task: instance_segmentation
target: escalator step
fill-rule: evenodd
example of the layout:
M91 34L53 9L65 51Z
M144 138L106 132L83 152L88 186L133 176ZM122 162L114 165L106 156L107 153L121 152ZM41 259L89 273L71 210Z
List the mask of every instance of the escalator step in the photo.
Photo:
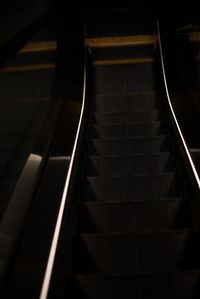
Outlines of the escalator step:
M169 272L192 270L198 270L200 267L200 255L199 257L200 244L199 240L200 234L199 232L184 231L174 231L172 232L148 233L124 234L111 234L107 235L89 234L79 236L74 239L72 253L73 251L73 272L76 274L89 274L93 273L114 274L125 274Z
M91 37L95 38L100 37L114 37L135 36L155 34L157 32L156 29L155 20L151 18L145 14L144 16L144 2L136 1L135 0L133 8L114 10L106 9L98 10L94 9L90 10L87 14L86 36L91 38Z
M130 177L102 178L87 178L82 181L82 193L80 193L84 195L84 200L91 201L128 201L140 199L149 200L153 200L174 197L179 196L181 192L181 182L180 177L174 174L161 174L159 175L153 175L149 176L145 175Z
M81 233L117 233L124 232L128 233L138 231L158 231L171 230L191 227L190 202L179 198L173 198L175 199L162 201L128 202L88 202L80 205L78 211L78 231Z
M167 132L166 131L166 127L164 123L162 122L153 122L149 123L140 123L129 125L98 125L90 126L89 129L89 135L93 138L130 138L140 136L151 136L162 135Z
M93 48L91 53L93 61L106 60L121 59L125 59L129 58L131 59L136 58L153 57L154 53L154 43L147 45L137 45L137 48L133 45L112 47L99 47L101 48L95 47ZM113 39L113 42L117 41Z
M168 152L164 152L159 154L141 155L121 157L95 157L87 158L85 162L86 175L91 177L96 176L106 177L113 176L131 176L137 174L141 174L160 173L173 171L176 167L174 159L172 155Z
M162 111L158 109L154 109L152 110L140 110L132 112L110 112L106 113L97 112L90 115L90 123L93 124L107 124L105 125L114 124L118 125L121 124L131 124L137 122L150 122L159 121L163 118Z
M156 153L170 150L170 146L166 138L166 136L157 136L155 137L142 138L122 139L115 140L103 139L97 139L89 140L88 144L87 145L87 154L93 156L99 155L104 156L117 156L126 155L145 154Z
M97 95L92 97L91 100L91 110L95 112L131 112L137 110L148 110L160 108L161 102L157 93L149 93L143 94L139 93L137 94L132 94L128 95L124 94L120 95L113 95L108 96L104 95L103 96Z
M196 271L191 272L153 275L149 274L143 275L134 275L130 276L126 275L117 276L101 275L79 276L68 281L67 283L71 296L68 298L72 298L103 299L101 298L108 299L112 298L119 299L123 298L130 299L132 298L137 299L145 298L164 299L175 299L179 298L184 299L198 299L200 295L199 283L200 279L200 273Z
M116 63L109 65L94 65L91 71L92 79L92 88L91 92L99 95L103 94L124 93L147 92L154 92L158 89L157 85L158 81L155 75L155 66L154 62L148 60L148 62L134 63L116 64Z

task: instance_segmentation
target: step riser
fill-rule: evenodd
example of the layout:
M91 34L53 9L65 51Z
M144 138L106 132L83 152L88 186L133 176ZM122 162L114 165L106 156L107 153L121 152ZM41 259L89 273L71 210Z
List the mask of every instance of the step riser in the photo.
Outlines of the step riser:
M87 151L88 155L114 156L119 156L139 154L146 154L162 152L167 151L170 149L169 143L167 141L165 137L160 137L155 138L139 139L134 139L126 140L128 139L120 140L95 140L88 142Z
M74 269L75 273L84 274L96 273L113 274L124 274L129 275L137 273L147 273L170 272L199 269L200 265L200 258L199 254L200 248L199 239L198 241L199 235L190 235L187 233L165 234L146 234L126 235L94 236L84 236L75 240L74 241L74 245L73 254L75 255L74 262Z
M69 281L68 283L70 290L71 296L70 298L105 299L109 299L113 298L118 299L125 298L129 299L130 298L139 299L143 298L166 299L177 299L175 298L188 299L190 298L197 299L200 297L199 283L200 278L200 274L196 274L176 275L168 275L161 277L155 276L131 277L118 277L106 278L102 277L98 279L92 278L79 278Z
M138 199L150 200L162 198L166 198L175 197L180 195L180 188L181 184L180 180L172 175L161 176L141 176L128 178L102 179L88 179L84 181L82 188L82 194L84 195L84 199L90 201L130 201Z
M110 124L114 125L121 124L127 124L136 123L141 122L139 123L145 122L143 123L150 122L159 121L163 119L162 113L158 110L154 110L156 111L149 111L135 112L129 113L131 112L123 113L95 113L91 114L90 119L90 123L93 124Z
M162 135L166 133L166 129L164 124L156 123L158 124L151 124L150 122L150 124L122 126L94 126L89 128L89 136L92 138L130 138L140 136L153 136Z
M191 227L190 205L188 201L184 200L171 200L173 201L151 202L140 202L104 204L97 204L85 205L79 208L78 219L78 231L82 233L111 233L115 232L122 233L128 233L140 231L164 231Z
M161 155L137 156L136 157L110 158L95 158L87 159L85 164L86 172L86 176L99 176L103 177L103 176L107 177L112 176L130 176L138 174L152 174L168 172L175 170L176 166L173 158L169 154L163 155L165 154Z
M94 66L92 72L93 83L92 86L93 88L92 93L99 94L112 94L142 92L153 92L157 90L157 81L154 75L155 69L155 65L152 63L138 63L134 64L130 64L110 65L102 65Z
M120 96L115 96L94 97L91 101L91 110L97 112L131 112L137 110L143 110L156 109L160 107L161 106L160 99L159 100L156 94L151 94L149 95L144 95L128 96L124 95Z

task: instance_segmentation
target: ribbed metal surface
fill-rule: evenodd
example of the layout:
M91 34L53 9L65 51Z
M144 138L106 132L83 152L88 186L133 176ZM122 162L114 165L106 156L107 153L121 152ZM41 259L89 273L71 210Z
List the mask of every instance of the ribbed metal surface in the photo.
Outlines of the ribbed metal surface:
M87 154L93 156L99 155L104 156L115 156L128 155L142 154L146 153L147 154L168 151L170 148L169 142L167 141L165 136L161 136L159 137L140 138L128 139L118 139L113 140L107 139L94 139L89 141L87 147Z
M174 298L189 299L191 298L198 299L200 295L199 284L200 276L200 272L193 271L195 272L178 273L154 274L156 275L149 274L141 275L135 276L137 275L128 276L130 275L104 275L78 276L73 280L68 281L69 291L71 287L71 293L72 297L92 299L108 299L113 298L117 299L126 298L147 298L162 299Z
M165 174L161 175L154 175L148 176L142 175L142 176L110 178L103 179L101 178L89 178L83 181L82 191L84 195L85 200L98 201L121 201L142 199L151 200L173 197L180 195L181 183L180 178L173 174Z
M157 93L138 94L140 93L137 94L129 95L124 94L120 95L100 96L93 96L91 99L92 110L98 112L131 112L137 110L142 110L140 109L146 110L158 108L161 106L160 100Z
M147 232L154 231L164 231L191 227L190 202L179 197L169 200L146 201L118 202L86 202L79 207L78 218L78 230L82 233L96 233L100 234L104 233L106 234L123 232L126 233L143 231Z
M158 83L155 76L155 66L151 59L146 62L141 63L117 64L116 63L109 65L97 65L93 67L92 75L93 77L93 86L92 93L99 94L127 93L144 92L156 92L158 89Z
M154 45L156 45L152 42L151 44L145 46L147 47L136 45L138 46L110 47L92 48L92 59L97 60L114 59L118 59L123 58L121 59L128 58L135 58L142 57L140 58L148 57L152 57L154 54ZM135 43L137 43L137 39L135 37ZM145 36L142 41L145 42ZM123 42L123 37L121 40L122 44ZM111 41L112 42L113 38Z
M129 9L130 10L117 10L97 12L93 11L87 15L87 37L116 36L141 35L142 34L151 34L156 32L156 24L154 20L148 16L144 16L142 12ZM141 6L141 2L139 6Z
M164 135L166 131L166 128L164 123L158 122L153 122L151 123L141 123L125 125L98 125L90 126L89 129L89 135L93 138L111 138L109 139L118 138L131 138L139 136L149 136Z
M171 272L189 270L197 270L200 266L200 259L199 252L200 248L199 237L199 233L190 234L189 232L166 232L168 233L128 234L92 235L82 235L81 237L74 240L74 248L73 252L76 256L74 267L77 273L81 274L98 273L123 274L148 273Z
M142 155L119 157L93 157L86 159L86 170L87 176L99 176L103 177L118 176L131 176L137 174L148 174L168 172L173 171L176 167L173 157L169 152L157 154L147 155Z
M109 125L110 124L114 125L114 124L118 125L125 124L129 124L136 123L160 121L162 117L162 113L160 109L156 109L152 110L141 110L130 112L108 112L102 113L100 112L92 113L90 117L90 123L93 124Z

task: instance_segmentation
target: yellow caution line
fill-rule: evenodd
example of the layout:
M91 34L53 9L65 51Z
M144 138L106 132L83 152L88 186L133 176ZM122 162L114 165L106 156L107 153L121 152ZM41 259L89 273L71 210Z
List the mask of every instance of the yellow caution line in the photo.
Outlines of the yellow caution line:
M57 49L57 42L55 41L43 41L39 42L33 42L29 43L24 47L21 49L20 49L19 53L28 53L37 52L52 51L56 51Z
M128 64L145 63L150 63L154 61L154 58L152 57L143 57L141 58L135 58L119 59L103 60L95 60L92 62L94 66L95 65L115 65Z
M91 38L86 38L86 46L93 48L110 47L130 46L138 46L143 45L156 44L158 40L158 36L156 35L137 35L133 36L129 36L115 37L111 37Z
M16 72L33 71L38 70L51 69L55 68L55 64L54 63L50 63L48 64L44 64L30 65L20 66L10 67L6 67L1 69L0 72Z

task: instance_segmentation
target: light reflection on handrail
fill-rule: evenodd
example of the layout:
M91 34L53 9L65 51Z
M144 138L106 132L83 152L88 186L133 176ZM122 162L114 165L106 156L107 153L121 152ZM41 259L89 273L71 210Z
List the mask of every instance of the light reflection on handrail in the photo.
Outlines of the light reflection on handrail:
M85 102L86 82L86 60L85 62L84 71L83 92L83 98L80 116L77 131L73 148L71 157L64 188L57 218L54 232L53 236L49 255L46 269L44 278L40 295L39 299L47 299L48 294L52 275L54 266L58 242L60 235L61 228L64 212L64 211L69 190L70 178L71 178L72 170L73 165L77 148L78 141L80 133L83 118L83 114L85 106Z
M165 68L163 56L161 39L160 32L159 22L157 18L157 23L158 37L159 47L161 59L162 70L165 88L166 93L168 102L174 121L175 124L180 137L186 154L190 164L192 170L198 186L198 187L200 191L200 179L195 166L194 164L185 140L182 133L177 119L174 111L172 105L169 94L165 72Z

